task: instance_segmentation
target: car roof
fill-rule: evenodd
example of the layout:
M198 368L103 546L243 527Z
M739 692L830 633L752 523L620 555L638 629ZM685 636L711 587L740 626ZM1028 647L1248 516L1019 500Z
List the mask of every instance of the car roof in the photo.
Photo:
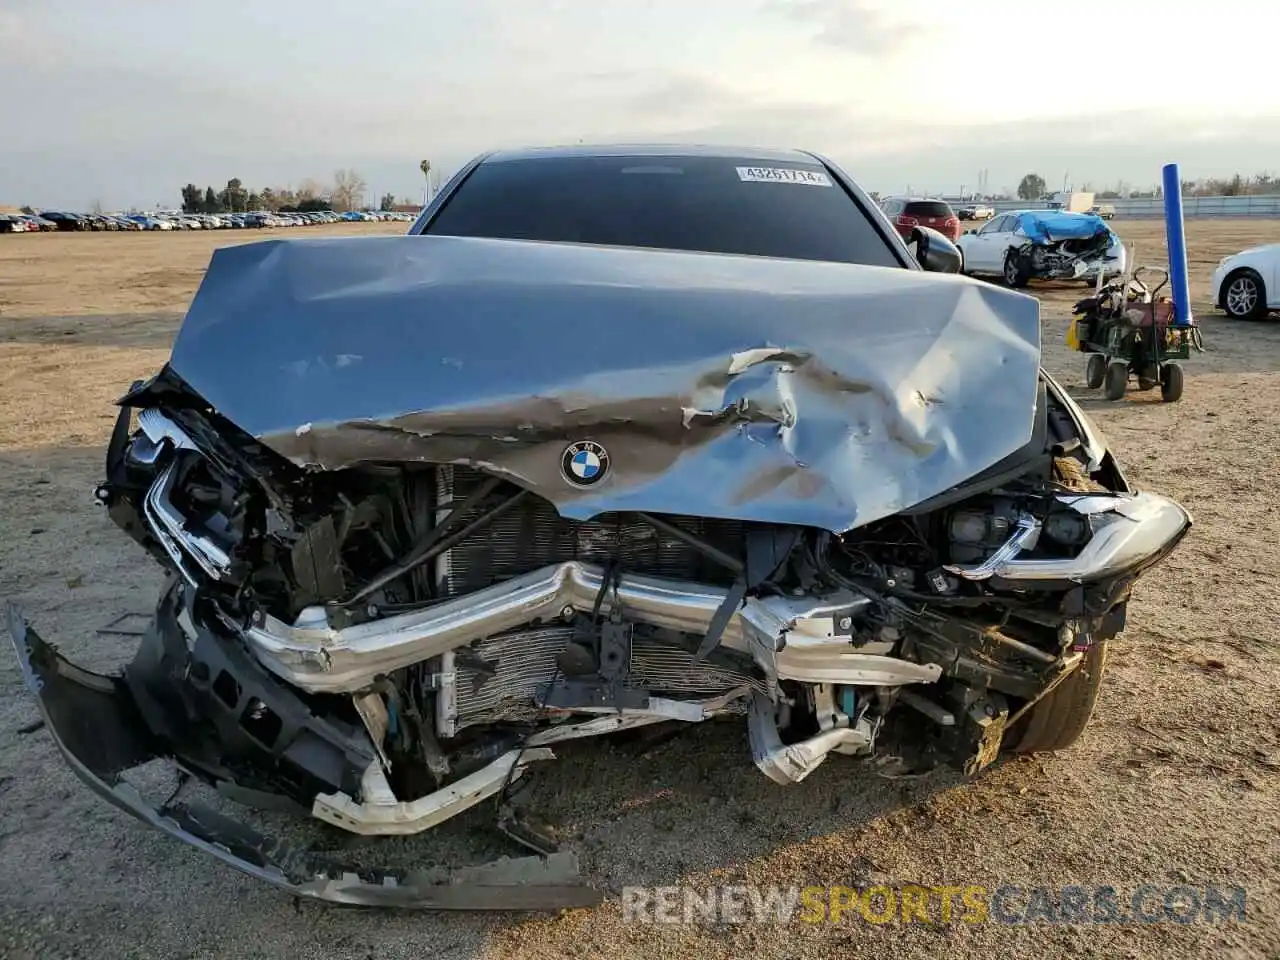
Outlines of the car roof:
M1060 209L1042 208L1022 208L1014 210L1003 211L1003 213L1014 215L1029 214L1052 214L1055 216L1091 216L1087 213L1078 211L1069 211Z
M938 197L916 196L912 196L892 195L884 199L901 200L908 202L929 202L946 203L948 202Z
M690 144L672 144L648 143L644 144L622 144L574 145L512 149L494 151L483 158L483 163L496 163L520 160L557 158L644 157L660 156L671 157L700 157L726 159L743 159L772 162L799 162L812 164L821 162L813 155L798 149L778 149Z

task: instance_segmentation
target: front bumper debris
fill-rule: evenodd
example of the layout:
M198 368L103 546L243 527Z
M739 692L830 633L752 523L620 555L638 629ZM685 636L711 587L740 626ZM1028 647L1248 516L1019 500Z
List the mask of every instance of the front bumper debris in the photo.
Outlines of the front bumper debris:
M42 716L61 754L79 778L102 798L152 827L193 846L235 868L298 897L351 905L444 910L538 911L591 906L601 902L603 894L578 880L576 857L570 852L512 859L450 872L397 872L351 867L264 835L205 806L182 802L150 803L122 774L167 753L150 733L123 678L92 673L69 663L27 625L16 605L8 604L8 625L26 683L35 696Z

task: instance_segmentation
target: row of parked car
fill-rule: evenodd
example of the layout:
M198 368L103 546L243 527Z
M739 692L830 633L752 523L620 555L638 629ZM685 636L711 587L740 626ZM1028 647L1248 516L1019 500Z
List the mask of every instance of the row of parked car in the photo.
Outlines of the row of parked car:
M353 211L342 213L323 211L303 213L277 213L266 211L239 213L201 214L166 213L114 215L43 211L39 214L0 215L0 233L55 231L103 231L229 229L289 227L360 221L396 221L411 222L414 218L413 214L382 211Z

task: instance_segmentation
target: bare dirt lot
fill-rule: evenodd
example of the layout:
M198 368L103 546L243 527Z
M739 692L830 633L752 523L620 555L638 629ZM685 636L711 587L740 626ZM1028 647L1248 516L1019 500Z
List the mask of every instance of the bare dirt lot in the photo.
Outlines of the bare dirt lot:
M1208 278L1219 257L1259 242L1280 242L1280 221L1191 221L1192 288L1208 352L1192 356L1183 403L1162 405L1156 391L1108 404L1083 385L1083 359L1061 345L1070 304L1084 291L1080 284L1042 287L1046 364L1096 417L1135 482L1173 495L1193 511L1197 526L1171 559L1140 583L1093 722L1082 741L1061 756L1004 762L972 783L939 771L917 780L890 780L846 758L831 759L801 786L779 788L755 771L740 724L708 724L657 750L616 743L582 743L529 774L540 814L568 829L593 880L615 892L601 908L548 917L394 914L300 905L98 802L64 766L46 731L21 732L38 716L6 643L0 647L0 957L565 957L917 956L1280 957L1280 513L1275 492L1280 457L1280 324L1228 322L1206 303ZM94 633L122 612L150 610L159 580L156 568L91 504L117 397L132 380L158 369L213 247L263 236L230 231L173 235L52 234L0 237L0 598L16 599L41 633L91 668L120 664L133 643ZM837 925L704 924L661 926L624 923L617 891L625 884L900 885L909 883L1060 888L1068 884L1115 886L1123 899L1140 885L1247 888L1245 921L1092 925L964 923L874 925L854 913ZM401 848L428 856L439 842L484 831L493 814L485 807ZM1160 224L1118 221L1113 225L1146 262L1163 262ZM402 232L402 224L346 226L348 233ZM337 227L289 230L287 236L333 235Z

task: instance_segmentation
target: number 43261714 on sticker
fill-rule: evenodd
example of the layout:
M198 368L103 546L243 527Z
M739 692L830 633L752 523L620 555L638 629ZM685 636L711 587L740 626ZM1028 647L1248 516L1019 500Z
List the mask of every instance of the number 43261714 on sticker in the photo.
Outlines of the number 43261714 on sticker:
M826 173L820 171L792 168L738 167L736 169L741 182L776 182L831 187L831 182Z

